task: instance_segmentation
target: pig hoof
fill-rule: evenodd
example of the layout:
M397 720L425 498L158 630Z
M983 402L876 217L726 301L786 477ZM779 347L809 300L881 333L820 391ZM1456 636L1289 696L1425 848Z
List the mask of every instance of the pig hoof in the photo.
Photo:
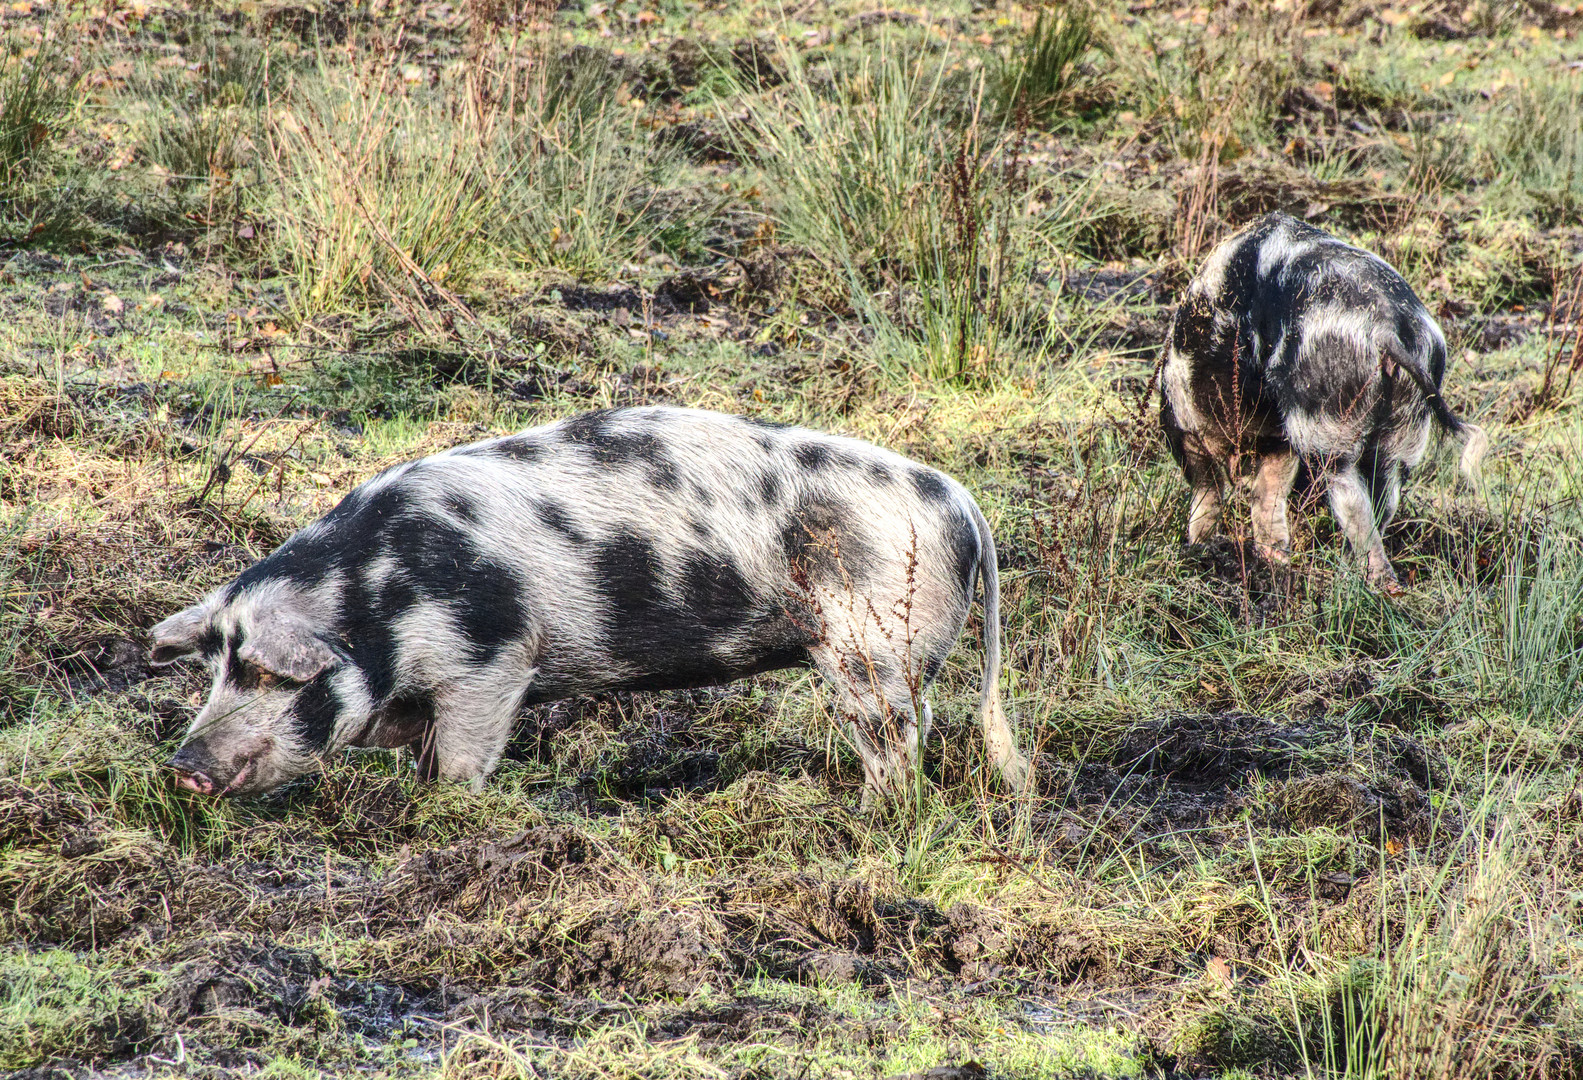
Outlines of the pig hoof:
M1027 759L1018 754L999 765L999 772L1004 782L1013 794L1020 794L1027 788L1031 771L1031 766Z

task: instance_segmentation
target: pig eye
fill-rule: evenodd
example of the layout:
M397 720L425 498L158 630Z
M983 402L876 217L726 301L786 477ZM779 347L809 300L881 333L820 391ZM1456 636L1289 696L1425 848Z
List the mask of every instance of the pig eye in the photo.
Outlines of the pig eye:
M253 664L243 664L238 666L236 682L239 688L247 690L269 690L297 688L302 684Z

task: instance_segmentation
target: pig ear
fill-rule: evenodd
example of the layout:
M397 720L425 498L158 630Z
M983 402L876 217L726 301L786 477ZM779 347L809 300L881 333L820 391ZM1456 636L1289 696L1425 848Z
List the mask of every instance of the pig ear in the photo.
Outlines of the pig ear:
M307 622L293 615L277 611L263 614L257 618L238 651L238 658L284 678L303 683L310 681L321 673L338 665L342 658L331 646L315 633Z
M197 652L202 638L210 624L210 614L205 604L198 604L169 617L158 624L151 631L151 662L156 665L166 665L180 658Z

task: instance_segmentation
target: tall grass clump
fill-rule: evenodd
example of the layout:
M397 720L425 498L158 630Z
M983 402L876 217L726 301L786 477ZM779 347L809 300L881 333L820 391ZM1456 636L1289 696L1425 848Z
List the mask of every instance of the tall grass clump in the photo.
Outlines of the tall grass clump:
M89 966L68 950L51 950L36 953L14 952L0 959L0 1067L26 1071L68 1054L85 1060L125 1050L148 1038L147 1011L159 983L158 976L129 976Z
M619 103L620 78L597 53L576 51L538 57L520 84L505 75L494 80L497 105L512 121L501 126L492 150L498 172L511 176L502 189L503 210L497 239L509 258L527 269L556 268L581 277L614 272L620 265L645 253L658 231L678 225L652 213L655 192L678 166L675 156L642 127L640 111Z
M1480 126L1487 173L1504 198L1538 208L1546 219L1558 224L1576 220L1583 209L1583 76L1574 73L1554 81L1526 83L1514 89L1511 101Z
M52 138L59 135L73 107L77 78L65 56L60 38L48 36L31 57L25 56L20 41L12 40L5 44L4 58L0 65L0 195L9 196L13 188L40 159Z
M1110 692L1133 678L1135 660L1156 658L1162 633L1167 637L1182 601L1172 595L1177 584L1151 566L1147 534L1168 535L1173 497L1171 483L1161 483L1164 466L1156 456L1154 432L1141 413L1131 419L1067 427L1054 455L1052 480L1029 491L1033 511L1029 531L1041 588L1030 593L1037 601L1018 613L1027 640L1024 665L1050 679ZM1213 607L1191 629L1193 636L1236 638L1236 627ZM1147 611L1147 625L1139 625L1139 611Z
M406 309L437 304L440 291L466 280L485 252L488 227L499 212L499 196L509 178L495 171L486 129L461 98L409 87L386 67L355 66L344 72L319 71L316 78L299 78L267 124L268 153L277 191L276 246L293 280L288 299L297 316L304 317L384 299Z
M1109 46L1097 33L1094 9L1082 2L1040 9L1028 34L1015 42L1009 55L1000 58L994 68L991 90L993 103L998 114L1006 121L1049 126L1093 103L1098 89L1098 76L1083 64L1091 52L1109 54Z
M74 66L59 35L46 35L31 56L25 55L21 42L15 39L4 41L0 55L0 239L39 240L69 228L74 214L71 184L47 175L51 144L63 133L76 107L80 71Z
M37 691L18 671L29 625L28 609L32 591L28 566L22 555L21 543L26 516L18 516L0 523L0 723L10 720L26 712Z
M1306 1007L1296 989L1291 990L1301 1048L1313 1076L1450 1080L1574 1075L1578 1050L1579 937L1571 914L1577 905L1541 836L1548 831L1530 813L1540 796L1527 778L1487 789L1462 830L1432 857L1411 855L1382 880L1370 912L1380 946L1375 955L1346 958L1314 956L1334 968L1327 984Z
M1547 530L1530 539L1534 550L1530 560L1517 556L1504 576L1497 598L1499 645L1487 678L1495 685L1507 687L1516 707L1536 723L1563 720L1579 703L1583 682L1583 547L1578 538Z
M871 334L880 366L895 378L974 379L1003 371L1008 331L1029 330L1047 313L1022 302L1021 288L1040 257L1055 258L1079 228L1084 194L1053 179L1031 180L1023 160L1021 132L994 124L986 114L983 78L968 90L966 107L947 79L950 61L882 42L878 49L822 76L809 71L801 56L788 50L783 58L789 80L772 96L747 98L753 153L764 171L782 237L820 254L846 304Z
M1204 26L1177 24L1164 37L1155 23L1140 23L1139 39L1116 47L1121 96L1184 160L1198 159L1209 146L1217 158L1232 159L1253 145L1269 139L1271 121L1287 87L1295 81L1302 62L1303 41L1299 19L1265 4L1237 2L1216 7Z
M364 66L298 80L287 106L270 117L269 150L280 193L280 249L296 280L291 301L302 316L386 298L405 310L460 305L454 294L487 259L498 253L528 269L558 268L583 276L610 271L646 251L651 234L663 224L646 214L656 186L673 160L640 126L635 110L617 104L620 81L603 58L584 52L526 56L491 44L482 47L464 76L433 88L409 86L382 67Z
M772 185L777 217L785 238L823 254L859 277L876 274L888 263L894 264L933 207L928 205L937 195L933 183L950 156L940 114L947 109L946 67L921 53L911 58L901 55L897 45L882 37L876 51L863 53L852 65L832 70L827 80L810 71L800 53L786 49L781 58L789 75L786 84L773 97L750 99L747 104L754 142L741 147L745 154L755 150Z
M240 213L249 188L258 182L259 147L264 144L264 108L280 70L271 71L271 60L261 43L242 35L231 38L206 37L189 47L189 54L197 56L196 67L162 67L144 58L129 79L128 93L135 106L133 129L139 153L153 166L153 175L169 196L175 215L189 215L204 226L226 222Z

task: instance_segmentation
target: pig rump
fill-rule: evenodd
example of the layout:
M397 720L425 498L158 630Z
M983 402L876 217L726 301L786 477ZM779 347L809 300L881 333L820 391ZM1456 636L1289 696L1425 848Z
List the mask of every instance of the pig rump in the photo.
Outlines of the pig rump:
M1488 441L1483 430L1456 417L1439 395L1447 354L1441 330L1401 276L1384 261L1281 213L1270 214L1212 251L1171 319L1161 377L1162 427L1169 447L1192 487L1187 539L1197 544L1217 529L1229 462L1243 455L1253 459L1252 520L1255 541L1266 557L1283 564L1291 551L1285 504L1301 463L1326 485L1337 524L1366 565L1370 579L1390 591L1399 589L1380 537L1397 510L1404 477L1423 459L1433 421L1462 443L1461 470L1473 485Z

